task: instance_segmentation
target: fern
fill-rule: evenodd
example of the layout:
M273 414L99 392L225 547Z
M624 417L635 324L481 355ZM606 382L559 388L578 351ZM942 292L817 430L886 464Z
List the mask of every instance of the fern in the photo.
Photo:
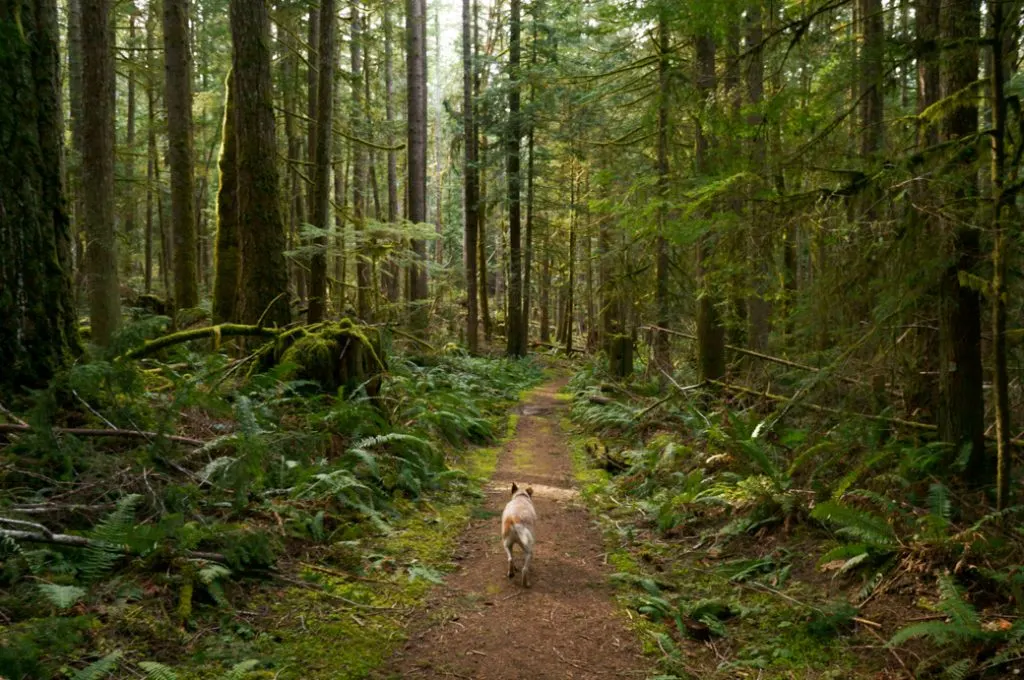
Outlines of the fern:
M178 677L172 668L160 663L148 661L139 662L139 666L146 674L147 680L178 680Z
M120 650L116 650L76 672L71 678L71 680L98 680L113 672L121 661L123 654Z
M949 524L951 517L951 502L949 496L949 491L947 487L940 483L935 483L930 486L928 496L929 509L932 515L941 519L944 523Z
M835 502L829 501L820 504L812 511L811 516L820 521L837 525L837 532L867 545L880 552L892 552L900 547L900 543L892 527L882 518L874 514Z
M948 574L943 574L938 577L938 584L940 596L939 609L949 617L951 624L957 627L974 631L981 631L980 619L974 607L963 599L962 594Z
M66 610L81 601L86 596L87 592L84 588L71 585L60 585L48 583L38 584L38 589L42 595L46 598L49 603L59 610Z
M944 673L944 677L950 680L965 680L974 668L974 663L970 658L965 658L948 665Z
M95 581L108 573L113 566L123 555L125 546L130 543L134 527L135 506L142 500L141 495L134 494L121 498L116 509L93 528L89 535L93 540L84 552L84 559L78 567L79 572L86 581Z
M255 659L251 659L241 662L233 666L228 672L221 676L220 680L244 680L253 670L259 666L261 662Z

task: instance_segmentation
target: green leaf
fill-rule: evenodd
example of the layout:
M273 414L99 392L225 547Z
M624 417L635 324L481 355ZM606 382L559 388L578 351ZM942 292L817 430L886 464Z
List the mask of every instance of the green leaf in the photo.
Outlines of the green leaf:
M112 673L119 663L123 656L123 652L119 650L115 650L84 668L75 673L70 680L98 680L103 677Z
M45 583L38 584L38 589L45 597L49 603L59 610L65 610L76 604L86 596L87 591L81 587L70 585L60 585Z

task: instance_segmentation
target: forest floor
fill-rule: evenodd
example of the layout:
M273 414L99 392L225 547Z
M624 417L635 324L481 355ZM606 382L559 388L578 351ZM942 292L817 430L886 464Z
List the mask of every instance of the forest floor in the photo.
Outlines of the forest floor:
M434 594L411 625L409 641L377 674L377 678L444 677L495 680L534 678L645 678L652 663L643 657L640 643L624 612L616 604L601 533L577 498L570 444L560 425L568 406L558 393L567 380L551 381L531 392L519 407L520 416L515 436L503 447L496 470L486 490L486 499L459 539L455 556L458 568ZM512 482L531 485L538 518L531 588L524 588L519 577L506 579L506 560L499 536L499 518ZM516 552L517 565L521 564L522 553Z

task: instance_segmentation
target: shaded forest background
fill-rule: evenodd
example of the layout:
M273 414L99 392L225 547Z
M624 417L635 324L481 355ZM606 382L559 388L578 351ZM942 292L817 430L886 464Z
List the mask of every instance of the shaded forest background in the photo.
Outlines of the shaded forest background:
M8 447L40 458L62 482L75 475L74 454L25 433L145 439L151 449L183 436L200 450L221 435L209 426L200 438L185 406L175 421L159 414L181 400L232 415L255 442L277 418L298 417L290 400L258 427L239 400L269 399L273 379L316 403L316 430L337 432L328 410L395 398L368 437L383 436L400 421L411 440L390 449L391 477L368 463L370 445L345 447L339 470L367 464L376 499L420 487L446 466L425 441L482 442L496 432L497 405L537 376L508 363L493 377L472 357L556 352L589 361L576 418L610 441L649 443L658 429L700 434L711 452L719 426L746 443L728 452L768 489L753 505L788 528L793 517L840 523L858 542L843 570L906 555L899 522L914 525L930 498L948 542L971 543L951 566L991 548L1007 569L1019 553L1013 469L1022 444L1020 167L1024 150L1021 64L1024 3L1010 0L851 0L761 1L465 0L457 8L423 0L313 3L252 0L0 0L0 383ZM413 427L397 416L430 413L426 383L480 400L480 413ZM669 494L666 533L687 518L686 485L676 475L642 491ZM795 501L801 466L819 466L839 481L813 501ZM607 450L590 461L613 472L656 473L660 463ZM973 521L1002 528L983 550L952 526ZM910 508L879 501L894 468ZM820 457L840 440L850 450L850 470ZM7 538L53 539L10 518ZM963 638L993 645L960 610ZM963 673L989 672L979 651ZM957 585L944 581L941 602L958 600ZM436 361L457 378L446 382L429 371ZM377 521L368 495L354 512ZM861 477L872 480L865 494L848 495ZM998 581L1018 600L1016 579Z

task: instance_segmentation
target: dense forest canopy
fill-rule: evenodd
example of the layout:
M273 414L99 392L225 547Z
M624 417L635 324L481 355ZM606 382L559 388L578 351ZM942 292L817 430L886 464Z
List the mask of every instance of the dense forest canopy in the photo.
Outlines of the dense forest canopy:
M1020 373L1023 297L1020 269L1024 2L1017 0L461 0L127 0L0 0L0 405L29 404L50 386L51 415L83 398L60 387L85 366L104 366L110 390L133 362L185 345L241 363L248 379L273 370L333 393L386 394L386 354L431 351L522 357L533 351L593 358L610 381L647 380L666 401L698 388L702 404L760 403L768 431L793 412L870 423L878 447L891 439L923 438L936 447L935 477L1005 511L1014 504L1013 464L1022 444L1024 393Z

